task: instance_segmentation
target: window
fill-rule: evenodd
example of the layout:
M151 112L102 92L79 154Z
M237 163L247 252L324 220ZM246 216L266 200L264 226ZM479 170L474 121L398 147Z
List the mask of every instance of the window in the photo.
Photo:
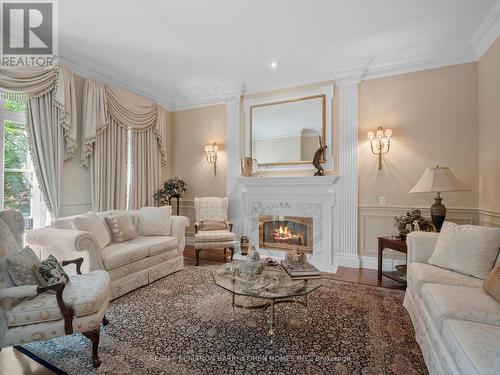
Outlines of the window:
M26 103L22 101L3 99L0 103L0 200L1 209L10 209L19 210L24 216L27 229L45 226L48 222L48 216L47 209L39 189L30 155L26 122Z

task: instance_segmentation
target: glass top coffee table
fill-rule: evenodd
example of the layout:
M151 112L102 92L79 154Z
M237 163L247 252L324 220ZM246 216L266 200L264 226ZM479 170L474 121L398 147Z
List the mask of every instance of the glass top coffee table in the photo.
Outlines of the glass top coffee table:
M278 267L265 267L263 272L250 280L246 280L233 275L224 266L213 272L214 283L232 294L232 308L253 309L264 309L271 308L271 315L269 321L269 329L268 333L271 338L275 335L275 305L283 303L298 303L307 307L307 297L309 293L321 287L323 283L322 279L291 280L287 273ZM265 302L260 304L238 304L235 300L236 295L256 298L265 300ZM303 301L295 297L304 297Z

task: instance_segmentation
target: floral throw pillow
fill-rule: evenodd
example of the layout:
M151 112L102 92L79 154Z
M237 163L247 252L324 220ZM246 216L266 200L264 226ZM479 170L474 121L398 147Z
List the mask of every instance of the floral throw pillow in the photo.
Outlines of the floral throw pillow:
M49 255L47 259L38 262L33 265L33 271L40 284L43 286L51 285L56 283L60 281L62 277L65 277L68 282L70 278L64 270L62 266L58 261L53 255Z
M39 262L39 259L31 248L25 247L24 249L17 253L10 256L6 259L7 267L9 275L12 281L16 286L33 285L39 285L39 283L33 272L32 267L35 263Z
M137 234L133 224L132 219L129 215L121 215L115 216L104 217L111 234L111 239L113 243L119 243L131 240L137 238Z

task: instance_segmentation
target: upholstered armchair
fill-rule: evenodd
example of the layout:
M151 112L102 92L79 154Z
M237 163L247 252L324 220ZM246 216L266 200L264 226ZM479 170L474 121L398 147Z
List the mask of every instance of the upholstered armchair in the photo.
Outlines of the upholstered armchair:
M107 271L96 271L81 275L81 266L83 258L72 260L63 261L61 265L75 264L77 274L70 277L70 281L63 280L48 286L33 285L15 286L8 272L7 265L7 258L21 251L23 247L24 219L20 212L8 210L0 213L0 348L49 339L80 332L92 341L92 362L94 367L98 367L100 363L98 352L100 329L100 323L107 324L105 314L108 308L110 292L110 281Z
M231 261L233 260L235 236L232 232L232 223L228 222L227 218L228 202L228 198L210 197L194 198L195 214L195 243L196 265L199 266L199 255L200 251L205 249L224 248L224 256L226 259L226 249L231 249Z

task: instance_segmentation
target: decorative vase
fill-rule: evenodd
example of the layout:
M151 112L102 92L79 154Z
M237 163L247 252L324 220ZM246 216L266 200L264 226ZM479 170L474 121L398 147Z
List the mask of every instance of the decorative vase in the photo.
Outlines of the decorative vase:
M430 209L432 221L437 232L441 232L440 231L445 220L446 214L446 207L440 202L442 202L442 198L438 196L438 197L434 198L436 202L432 205Z
M247 236L246 237L245 235L240 238L240 244L241 254L245 256L247 255L248 251L249 244L249 240Z
M257 173L257 168L258 164L256 159L250 157L246 157L240 160L240 172L241 176L246 177L251 177L256 175Z

